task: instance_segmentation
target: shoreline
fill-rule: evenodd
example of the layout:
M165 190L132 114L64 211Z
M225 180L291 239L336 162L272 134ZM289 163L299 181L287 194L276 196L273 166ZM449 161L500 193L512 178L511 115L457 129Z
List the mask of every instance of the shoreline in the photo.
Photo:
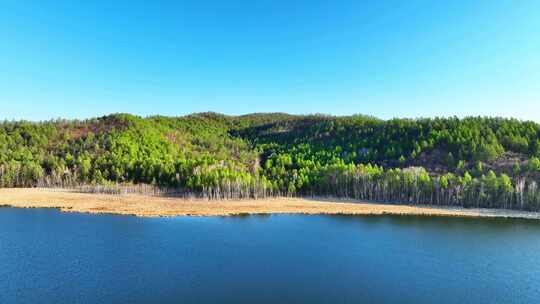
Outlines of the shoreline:
M269 214L341 215L405 215L428 216L505 218L540 219L540 213L514 210L498 209L468 209L456 207L445 207L433 206L374 203L348 199L326 198L292 198L282 197L253 200L230 200L212 201L200 199L189 199L170 197L158 197L132 194L126 195L93 194L76 192L70 190L42 188L0 188L0 206L24 208L55 208L63 212L74 212L96 214L113 214L146 217L199 216L223 216Z

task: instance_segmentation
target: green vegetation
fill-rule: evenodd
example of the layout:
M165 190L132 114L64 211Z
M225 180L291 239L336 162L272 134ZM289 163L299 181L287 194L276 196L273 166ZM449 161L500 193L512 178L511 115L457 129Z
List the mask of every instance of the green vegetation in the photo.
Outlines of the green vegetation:
M254 114L234 117L211 113L202 113L176 118L159 116L142 118L126 114L116 114L84 121L4 122L0 124L0 187L70 187L84 185L149 184L212 198L238 198L283 195L328 195L378 201L540 210L540 191L537 186L540 175L540 125L511 119L493 118L404 119L382 120L367 116L334 117L321 115L299 116L284 114Z

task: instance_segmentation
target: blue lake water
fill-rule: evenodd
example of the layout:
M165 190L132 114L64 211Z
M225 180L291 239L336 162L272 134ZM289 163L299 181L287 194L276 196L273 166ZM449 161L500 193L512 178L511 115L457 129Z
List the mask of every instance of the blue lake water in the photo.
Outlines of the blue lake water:
M270 216L146 218L106 215L66 214L50 209L26 209L0 208L0 304L19 303L540 303L540 225L538 221L384 216L378 217L279 215Z

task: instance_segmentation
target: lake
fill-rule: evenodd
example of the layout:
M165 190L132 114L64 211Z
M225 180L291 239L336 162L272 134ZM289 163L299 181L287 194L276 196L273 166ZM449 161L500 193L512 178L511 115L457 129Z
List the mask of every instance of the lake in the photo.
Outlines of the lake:
M538 303L540 299L540 222L523 220L375 216L371 217L279 215L268 216L144 218L108 215L64 214L52 209L30 209L0 208L0 303L323 303Z

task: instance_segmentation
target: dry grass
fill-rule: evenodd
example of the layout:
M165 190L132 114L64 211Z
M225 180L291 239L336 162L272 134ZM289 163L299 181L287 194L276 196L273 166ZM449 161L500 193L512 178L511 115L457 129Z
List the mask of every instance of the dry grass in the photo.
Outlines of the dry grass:
M426 206L415 206L388 204L378 204L347 200L296 198L276 198L260 200L220 201L193 200L178 198L155 197L139 195L112 195L80 193L67 190L34 188L0 189L0 205L27 208L57 208L65 212L105 213L154 217L159 216L223 216L243 214L276 214L280 213L297 214L337 214L360 215L381 215L385 214L408 215L483 217L507 217L540 219L540 213L534 213L506 210L445 208Z

